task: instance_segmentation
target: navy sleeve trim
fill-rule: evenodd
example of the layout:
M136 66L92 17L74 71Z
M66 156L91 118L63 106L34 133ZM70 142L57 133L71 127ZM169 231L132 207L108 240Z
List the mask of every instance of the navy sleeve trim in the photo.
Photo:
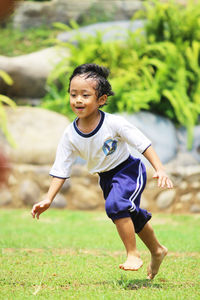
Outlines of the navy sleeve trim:
M50 174L49 173L50 176L61 179L67 179L71 177L61 177Z
M151 145L152 144L148 145L148 147L146 147L146 149L141 153L143 154Z

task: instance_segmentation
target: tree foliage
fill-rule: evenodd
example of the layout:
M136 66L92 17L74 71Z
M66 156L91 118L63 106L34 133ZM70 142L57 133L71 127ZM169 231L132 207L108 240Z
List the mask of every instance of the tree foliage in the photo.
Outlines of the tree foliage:
M188 146L191 147L193 136L193 127L198 121L198 117L200 113L200 3L196 1L189 1L185 7L172 1L165 3L155 0L153 1L145 1L145 10L137 13L133 18L145 18L144 24L144 28L133 32L129 31L125 40L107 41L103 39L104 34L97 31L95 36L84 36L78 35L76 38L76 43L60 43L65 47L69 48L71 53L70 57L62 60L52 73L49 82L49 94L47 95L43 105L49 108L68 114L70 110L69 104L65 105L66 101L63 101L63 97L66 98L66 94L68 82L68 76L77 65L92 62L106 66L111 70L111 75L110 79L115 95L108 103L106 110L110 112L124 111L135 112L142 110L148 110L170 118L175 123L186 127L188 131ZM60 81L59 89L55 84L55 79Z

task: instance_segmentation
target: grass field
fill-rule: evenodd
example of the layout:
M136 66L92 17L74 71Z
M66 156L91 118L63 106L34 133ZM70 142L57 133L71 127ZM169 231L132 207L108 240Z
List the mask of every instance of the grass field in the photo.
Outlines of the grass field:
M168 247L169 253L161 267L160 272L152 282L146 280L146 268L150 257L144 245L137 238L137 244L145 265L137 272L126 272L119 269L117 265L125 260L125 252L123 246L111 221L106 217L104 212L83 212L62 210L62 211L50 209L39 220L32 220L29 210L0 210L0 243L1 247L0 258L0 299L93 299L154 299L159 300L166 299L170 300L175 299L200 299L200 215L175 216L162 214L153 216L152 224L160 241Z

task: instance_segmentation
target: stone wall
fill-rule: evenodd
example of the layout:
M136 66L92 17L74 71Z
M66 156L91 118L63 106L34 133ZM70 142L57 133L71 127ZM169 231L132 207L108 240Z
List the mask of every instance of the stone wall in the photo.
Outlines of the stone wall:
M157 188L157 180L152 179L153 173L153 168L147 168L148 178L146 188L143 194L141 203L143 208L147 209L152 212L181 213L200 213L200 165L181 167L176 167L172 161L166 168L174 183L174 189L170 190ZM7 207L17 208L26 207L30 207L35 203L42 199L47 191L51 180L48 175L51 165L42 165L42 166L26 164L13 164L12 174L10 174L9 179L8 186L0 190L0 207ZM98 175L93 176L89 174L84 166L80 165L74 165L71 178L66 181L61 191L57 196L53 203L52 207L85 210L104 210L104 201L101 190L98 184Z
M12 149L0 131L0 145L4 150L12 166L12 171L9 177L8 186L0 189L0 207L18 207L31 206L42 199L49 187L50 181L49 172L54 160L56 151L57 145L64 130L69 123L68 118L57 113L40 108L32 107L25 107L21 106L14 110L10 108L6 108L7 120L7 126L9 131L16 143L16 147ZM165 165L167 171L172 178L174 185L174 190L166 190L158 189L156 180L152 179L153 173L153 169L143 160L147 167L148 175L147 185L142 198L142 207L146 208L153 212L163 211L169 213L189 213L200 212L200 155L199 151L200 139L200 129L198 125L194 134L196 147L191 151L185 151L186 137L181 136L182 143L176 136L176 130L169 121L159 116L153 115L147 112L139 112L141 113L130 115L122 114L129 122L136 126L150 138L157 153L161 160ZM71 179L66 181L61 191L54 201L52 206L61 208L90 210L93 209L104 209L104 201L101 190L98 184L98 176L93 176L89 174L80 158L73 167ZM144 158L130 148L131 154L142 159ZM156 132L156 140L153 140Z

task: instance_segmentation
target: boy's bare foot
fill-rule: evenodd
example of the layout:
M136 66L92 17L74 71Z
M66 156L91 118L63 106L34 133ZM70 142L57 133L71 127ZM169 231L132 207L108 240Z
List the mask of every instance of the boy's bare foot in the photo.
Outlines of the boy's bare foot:
M130 256L130 254L125 262L125 263L119 265L119 268L124 270L127 271L137 271L141 266L142 268L143 262L139 257L135 256Z
M163 260L167 254L168 253L168 249L166 247L162 246L162 247L158 254L154 255L151 256L151 261L148 267L147 272L147 276L148 274L147 279L148 279L152 280L158 272L160 266Z

